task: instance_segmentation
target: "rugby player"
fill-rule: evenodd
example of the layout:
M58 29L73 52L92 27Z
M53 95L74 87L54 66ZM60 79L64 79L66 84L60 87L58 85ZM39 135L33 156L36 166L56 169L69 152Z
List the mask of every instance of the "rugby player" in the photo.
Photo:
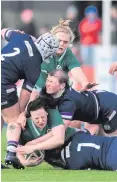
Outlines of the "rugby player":
M117 171L117 152L116 154L117 148L117 137L96 136L91 135L90 133L85 130L84 131L80 130L82 131L77 131L73 136L68 139L63 146L56 149L45 151L45 158L44 160L55 167L60 167L64 169L78 170L91 169L104 170L108 170Z
M2 37L6 39L9 43L2 49L1 62L1 101L2 115L3 119L7 122L16 122L17 119L20 113L20 112L24 111L25 108L30 96L30 94L36 82L36 81L40 74L41 67L41 63L47 58L55 53L59 46L59 44L56 38L50 33L45 34L41 36L34 42L34 41L30 35L11 30L12 29L2 29L1 34L2 32ZM24 83L21 92L19 102L18 99L15 83L20 79L24 79Z
M16 149L18 145L18 143L22 145L23 145L30 141L40 137L44 135L43 139L42 137L41 140L41 146L40 144L38 145L37 143L37 147L40 147L40 150L44 150L58 147L64 143L65 128L63 122L63 121L59 113L56 109L50 109L45 105L47 104L43 104L40 99L36 99L28 104L28 113L30 113L31 117L32 118L27 119L26 126L25 130L22 130L21 126L18 123L14 122L9 123L7 129L7 155L5 159L5 162L8 166L8 164L13 165L14 168L19 168L17 169L23 168L23 167L16 157L16 152L14 152L14 149ZM52 133L48 133L47 136L45 135L50 129ZM20 142L19 140L20 138ZM46 138L46 142L45 140Z
M89 83L80 66L80 64L78 60L77 60L75 56L72 52L70 48L71 45L74 39L74 35L72 31L69 26L69 20L60 20L59 24L57 26L53 27L51 31L58 39L60 44L59 43L59 48L54 56L49 59L48 60L48 61L42 63L41 68L41 72L39 77L32 92L30 97L30 101L34 100L37 96L38 97L42 88L45 84L48 73L56 69L64 70L67 74L68 74L70 71L73 79L76 83L80 83L82 85L82 89L80 90L86 90L89 85L93 87L94 86L97 84L93 83ZM25 113L22 113L19 118L18 121L19 122L25 127L26 120L25 119ZM72 128L73 127L79 127L80 123L75 121L71 123ZM94 128L92 124L92 126L94 131ZM97 131L97 127L96 125L96 129Z
M58 39L60 44L59 43L59 48L54 56L50 58L47 62L43 62L41 66L41 72L39 78L36 83L32 93L31 96L30 100L34 100L39 94L41 90L45 84L48 73L56 69L64 70L67 74L70 72L75 82L80 83L82 86L82 90L86 90L89 83L80 66L80 63L72 52L70 48L71 45L74 39L74 35L72 31L69 26L69 20L60 20L59 24L57 26L53 27L51 31ZM94 85L95 87L95 84Z
M117 147L117 137L96 136L92 136L88 131L89 130L80 130L73 128L69 128L69 126L66 130L65 135L65 143L61 146L54 149L50 150L49 149L45 151L45 158L40 158L40 156L35 159L29 158L28 159L28 160L23 156L27 153L31 153L41 149L40 147L42 143L44 143L45 140L45 145L43 149L46 148L51 148L47 145L47 141L50 136L51 132L48 132L49 136L43 132L44 128L41 130L42 136L27 143L27 145L23 147L19 147L15 150L18 152L18 159L20 160L21 164L28 167L29 166L35 166L40 164L44 160L50 164L55 167L60 167L64 169L78 170L89 169L106 170L110 170L114 171L117 170L117 153L116 155ZM30 114L32 113L33 115L32 109L29 109ZM47 124L46 122L44 126L48 125ZM36 134L36 130L33 130L35 133ZM36 102L35 100L33 103ZM33 108L34 110L34 105Z
M68 76L61 70L55 70L50 73L49 74L46 81L46 86L41 95L46 98L45 99L46 103L48 103L57 107L65 123L69 126L71 120L80 120L91 124L95 124L102 125L104 132L109 135L117 135L117 95L113 93L103 90L99 90L80 92L76 91L70 87L68 85Z

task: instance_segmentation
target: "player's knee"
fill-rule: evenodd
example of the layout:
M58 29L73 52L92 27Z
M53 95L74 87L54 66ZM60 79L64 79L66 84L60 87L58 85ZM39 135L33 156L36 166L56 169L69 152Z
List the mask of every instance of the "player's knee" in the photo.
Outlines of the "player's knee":
M9 122L8 125L8 127L14 126L19 128L21 126L16 122Z

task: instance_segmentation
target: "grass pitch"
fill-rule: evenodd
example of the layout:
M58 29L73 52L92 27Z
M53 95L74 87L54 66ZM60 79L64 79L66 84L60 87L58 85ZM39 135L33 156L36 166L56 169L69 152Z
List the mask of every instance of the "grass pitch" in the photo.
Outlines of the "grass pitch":
M39 166L31 168L26 168L23 170L16 170L12 168L10 169L5 169L1 171L1 182L117 182L117 172L103 171L89 170L84 170L80 171L76 170L72 171L73 170L66 170L56 169L52 167L46 163L44 163ZM6 143L5 130L3 130L2 135L1 149L2 149L1 156L3 163L4 161L6 147Z

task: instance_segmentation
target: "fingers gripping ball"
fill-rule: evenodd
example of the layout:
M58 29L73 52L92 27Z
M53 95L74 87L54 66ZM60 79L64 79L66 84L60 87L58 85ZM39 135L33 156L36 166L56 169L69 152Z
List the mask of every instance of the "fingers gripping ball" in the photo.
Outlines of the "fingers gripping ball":
M47 34L44 34L37 39L36 44L43 58L44 61L46 59L55 53L59 47L59 42L55 36L50 33L45 33Z
M35 161L35 165L34 163L32 166L36 166L42 163L45 157L45 153L46 152L42 151L37 150L37 151L32 152L34 153L28 154L26 156L26 160L29 161L33 161L31 160ZM30 166L32 165L28 165Z

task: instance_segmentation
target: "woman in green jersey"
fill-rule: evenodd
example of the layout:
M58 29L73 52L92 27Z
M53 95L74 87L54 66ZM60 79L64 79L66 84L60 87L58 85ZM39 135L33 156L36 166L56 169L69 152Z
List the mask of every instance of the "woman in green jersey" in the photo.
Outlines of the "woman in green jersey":
M27 143L29 141L36 139L37 142L35 146L36 147L40 150L43 150L55 148L58 146L62 145L64 143L65 135L65 127L63 123L63 121L59 113L56 109L49 109L45 103L43 103L39 98L29 103L28 108L27 108L29 112L31 117L28 119L27 120L25 130L22 130L20 125L17 123L10 123L8 124L7 133L7 155L5 159L5 163L8 164L12 164L15 168L19 168L22 167L18 161L15 150L17 148L18 144L19 143L23 145ZM42 136L45 135L41 139L41 143L38 143L40 140L38 142L38 138ZM30 149L29 153L33 152L33 145Z
M59 43L59 48L54 56L42 63L41 68L41 73L32 92L30 99L30 100L34 100L39 94L42 88L45 84L48 73L56 69L60 69L68 73L70 72L74 81L77 83L80 83L82 86L82 90L86 90L89 83L87 79L80 66L80 63L72 52L70 48L74 39L74 35L72 31L69 26L69 20L60 20L59 24L56 26L52 28L51 33L55 35L58 39L60 44Z

